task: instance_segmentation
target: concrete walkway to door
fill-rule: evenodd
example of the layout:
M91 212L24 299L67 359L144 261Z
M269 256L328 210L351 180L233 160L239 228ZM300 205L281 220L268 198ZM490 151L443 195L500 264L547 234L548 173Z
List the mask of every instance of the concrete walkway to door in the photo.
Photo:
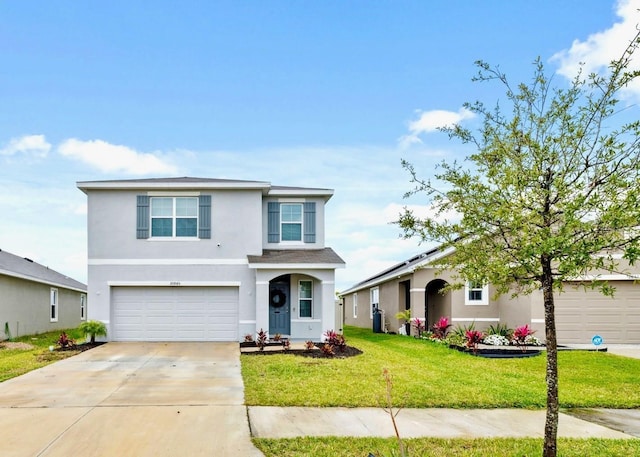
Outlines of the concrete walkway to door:
M3 457L84 455L93 457L104 456L255 456L263 455L252 445L244 398L237 343L109 343L99 347L16 378L0 383L0 453Z

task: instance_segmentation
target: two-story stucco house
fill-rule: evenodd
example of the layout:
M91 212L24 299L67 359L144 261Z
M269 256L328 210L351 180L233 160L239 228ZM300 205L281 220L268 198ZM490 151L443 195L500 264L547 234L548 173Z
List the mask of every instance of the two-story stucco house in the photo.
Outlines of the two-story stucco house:
M21 257L0 249L0 340L8 338L76 327L86 318L87 305L86 286L80 282L28 258Z
M78 187L88 196L88 317L106 323L108 330L108 339L118 341L238 341L262 329L298 340L319 340L324 332L335 326L335 268L344 268L344 261L330 248L325 246L325 205L334 193L329 189L272 186L269 182L194 178L185 177L79 182Z

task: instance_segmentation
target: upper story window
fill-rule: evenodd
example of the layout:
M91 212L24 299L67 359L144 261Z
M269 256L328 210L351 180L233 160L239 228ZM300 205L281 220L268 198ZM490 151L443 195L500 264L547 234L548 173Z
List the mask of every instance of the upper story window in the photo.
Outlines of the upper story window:
M278 202L272 201L268 203L268 243L316 243L316 202L302 202L288 201Z
M152 197L150 202L151 206L151 237L197 237L198 221L198 197Z
M489 305L488 296L488 285L480 282L474 281L468 281L465 285L465 305Z
M50 321L53 322L57 322L58 320L58 289L54 288L50 288Z
M189 196L159 196L137 195L136 235L138 239L158 238L169 239L185 239L190 238L211 239L211 195Z
M284 203L280 205L281 227L281 241L302 241L303 211L303 205L296 203Z

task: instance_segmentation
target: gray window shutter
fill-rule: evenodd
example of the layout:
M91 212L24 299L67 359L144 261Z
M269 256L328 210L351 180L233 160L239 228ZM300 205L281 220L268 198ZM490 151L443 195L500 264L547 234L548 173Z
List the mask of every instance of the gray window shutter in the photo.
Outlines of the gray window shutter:
M268 243L280 243L280 204L277 202L268 202Z
M145 239L149 238L150 213L149 212L150 197L146 195L138 195L137 198L137 239Z
M316 243L316 202L304 202L304 243Z
M199 239L211 239L211 195L201 195L199 198L199 222L198 220L199 228Z

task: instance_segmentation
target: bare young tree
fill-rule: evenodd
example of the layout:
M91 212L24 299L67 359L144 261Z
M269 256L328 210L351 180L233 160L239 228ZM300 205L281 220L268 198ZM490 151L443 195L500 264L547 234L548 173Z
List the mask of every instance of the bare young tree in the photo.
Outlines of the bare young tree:
M540 288L543 293L547 362L546 372L547 406L543 456L557 456L558 400L558 365L554 297L565 281L574 280L594 271L624 272L640 258L640 121L622 122L617 93L640 74L629 70L629 63L640 42L640 32L633 39L620 58L612 62L606 75L578 75L567 88L555 88L540 59L536 60L532 83L512 86L502 71L481 61L476 63L479 70L474 80L496 82L503 86L510 111L506 112L499 104L490 109L480 102L465 104L466 108L479 115L483 125L476 133L457 125L441 129L450 137L474 146L475 150L464 164L442 162L438 167L433 181L421 179L413 165L403 160L414 187L407 195L424 194L438 217L422 219L406 208L397 221L404 236L442 243L443 247L456 247L453 253L439 263L457 272L459 281L480 281L493 284L499 294L528 294ZM606 282L588 282L605 294L612 295L614 291ZM443 221L440 216L457 213L459 218Z

